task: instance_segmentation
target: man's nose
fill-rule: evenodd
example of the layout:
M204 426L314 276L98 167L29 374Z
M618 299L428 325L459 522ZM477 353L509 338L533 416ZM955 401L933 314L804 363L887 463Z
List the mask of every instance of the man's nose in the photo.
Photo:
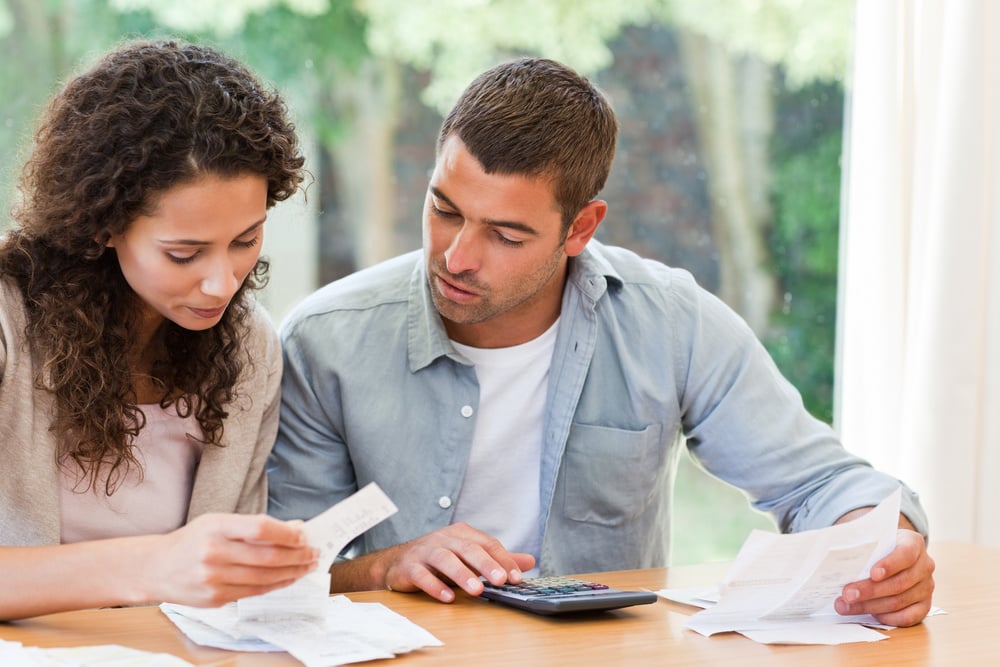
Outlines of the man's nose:
M467 225L463 225L455 235L445 253L446 269L453 274L458 274L469 271L477 271L480 265L480 254L479 245L474 233Z

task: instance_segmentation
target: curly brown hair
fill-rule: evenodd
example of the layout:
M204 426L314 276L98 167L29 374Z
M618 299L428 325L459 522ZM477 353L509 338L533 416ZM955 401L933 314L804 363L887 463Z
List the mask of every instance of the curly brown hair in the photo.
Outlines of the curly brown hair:
M96 485L101 467L109 467L105 490L109 495L131 465L141 470L131 444L145 424L130 370L124 363L138 325L139 298L126 283L114 252L104 252L111 235L122 233L137 216L149 214L160 194L208 174L222 176L261 175L267 179L267 207L292 196L302 184L304 160L284 101L277 91L266 89L244 65L211 48L172 41L133 41L121 45L57 92L40 118L34 144L19 181L21 200L13 212L15 227L0 247L0 273L13 279L23 291L28 317L26 336L40 369L35 383L55 396L56 411L51 428L63 442L60 457L71 456L88 476L88 486ZM161 406L176 405L181 416L196 416L205 444L220 444L228 406L235 398L235 385L249 359L241 335L253 307L249 293L265 284L268 265L260 258L217 325L205 331L187 330L167 321L163 337L164 347L153 369L154 380L163 388Z

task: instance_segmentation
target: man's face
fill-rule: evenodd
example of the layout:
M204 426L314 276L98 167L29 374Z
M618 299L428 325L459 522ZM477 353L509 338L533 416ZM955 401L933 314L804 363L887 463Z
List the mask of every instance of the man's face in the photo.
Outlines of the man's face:
M445 141L430 181L423 218L423 242L432 297L450 336L456 341L478 347L509 347L535 338L554 323L559 313L567 261L561 215L549 179L487 173L455 135Z

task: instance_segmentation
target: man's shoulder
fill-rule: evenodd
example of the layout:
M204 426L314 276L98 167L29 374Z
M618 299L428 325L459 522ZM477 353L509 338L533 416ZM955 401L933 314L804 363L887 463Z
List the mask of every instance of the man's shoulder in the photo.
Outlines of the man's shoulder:
M306 319L341 313L369 311L390 304L405 304L408 300L414 273L419 267L422 255L422 251L413 251L361 270L327 284L310 294L291 311L282 324L284 329Z
M667 293L690 293L701 290L690 272L682 268L670 266L660 261L640 256L633 251L622 247L591 241L581 259L581 273L588 279L599 275L606 279L610 287L628 287L649 288Z

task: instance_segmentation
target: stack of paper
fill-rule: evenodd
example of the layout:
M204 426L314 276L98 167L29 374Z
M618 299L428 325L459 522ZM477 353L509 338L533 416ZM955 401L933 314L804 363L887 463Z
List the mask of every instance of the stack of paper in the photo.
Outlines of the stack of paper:
M93 665L106 665L110 667L194 667L191 663L168 654L147 652L118 645L104 645L83 647L55 648L25 647L21 643L0 640L0 664L4 667L77 667Z
M329 570L339 553L357 536L398 511L393 503L375 483L370 483L362 489L305 523L304 530L309 543L320 551L318 569L289 586L263 595L244 598L238 601L237 610L240 618L250 620L307 617L323 618L326 613L330 587Z
M240 651L286 651L308 667L324 667L392 657L422 647L443 645L432 634L382 605L374 603L354 603L344 596L327 597L326 614L323 618L289 617L255 620L241 619L235 604L207 609L164 603L160 607L167 617L193 641L204 646Z
M331 599L329 569L337 556L351 540L398 510L376 484L372 483L306 523L304 529L310 544L320 550L319 569L287 587L263 595L246 598L222 607L206 609L166 603L159 606L169 619L193 641L202 645L241 651L286 651L309 667L326 667L384 658L426 646L440 646L441 642L428 632L380 604L354 603L342 595Z
M709 607L691 617L685 625L706 636L721 632L736 631L762 643L834 644L885 639L887 635L874 631L870 627L888 628L871 616L840 616L832 606L846 584L867 578L872 565L895 548L901 494L898 489L870 512L855 520L823 529L783 535L761 531L752 531L718 590L717 602L703 600ZM697 604L688 591L663 590L660 594L670 599ZM701 592L700 597L709 599L712 595Z

